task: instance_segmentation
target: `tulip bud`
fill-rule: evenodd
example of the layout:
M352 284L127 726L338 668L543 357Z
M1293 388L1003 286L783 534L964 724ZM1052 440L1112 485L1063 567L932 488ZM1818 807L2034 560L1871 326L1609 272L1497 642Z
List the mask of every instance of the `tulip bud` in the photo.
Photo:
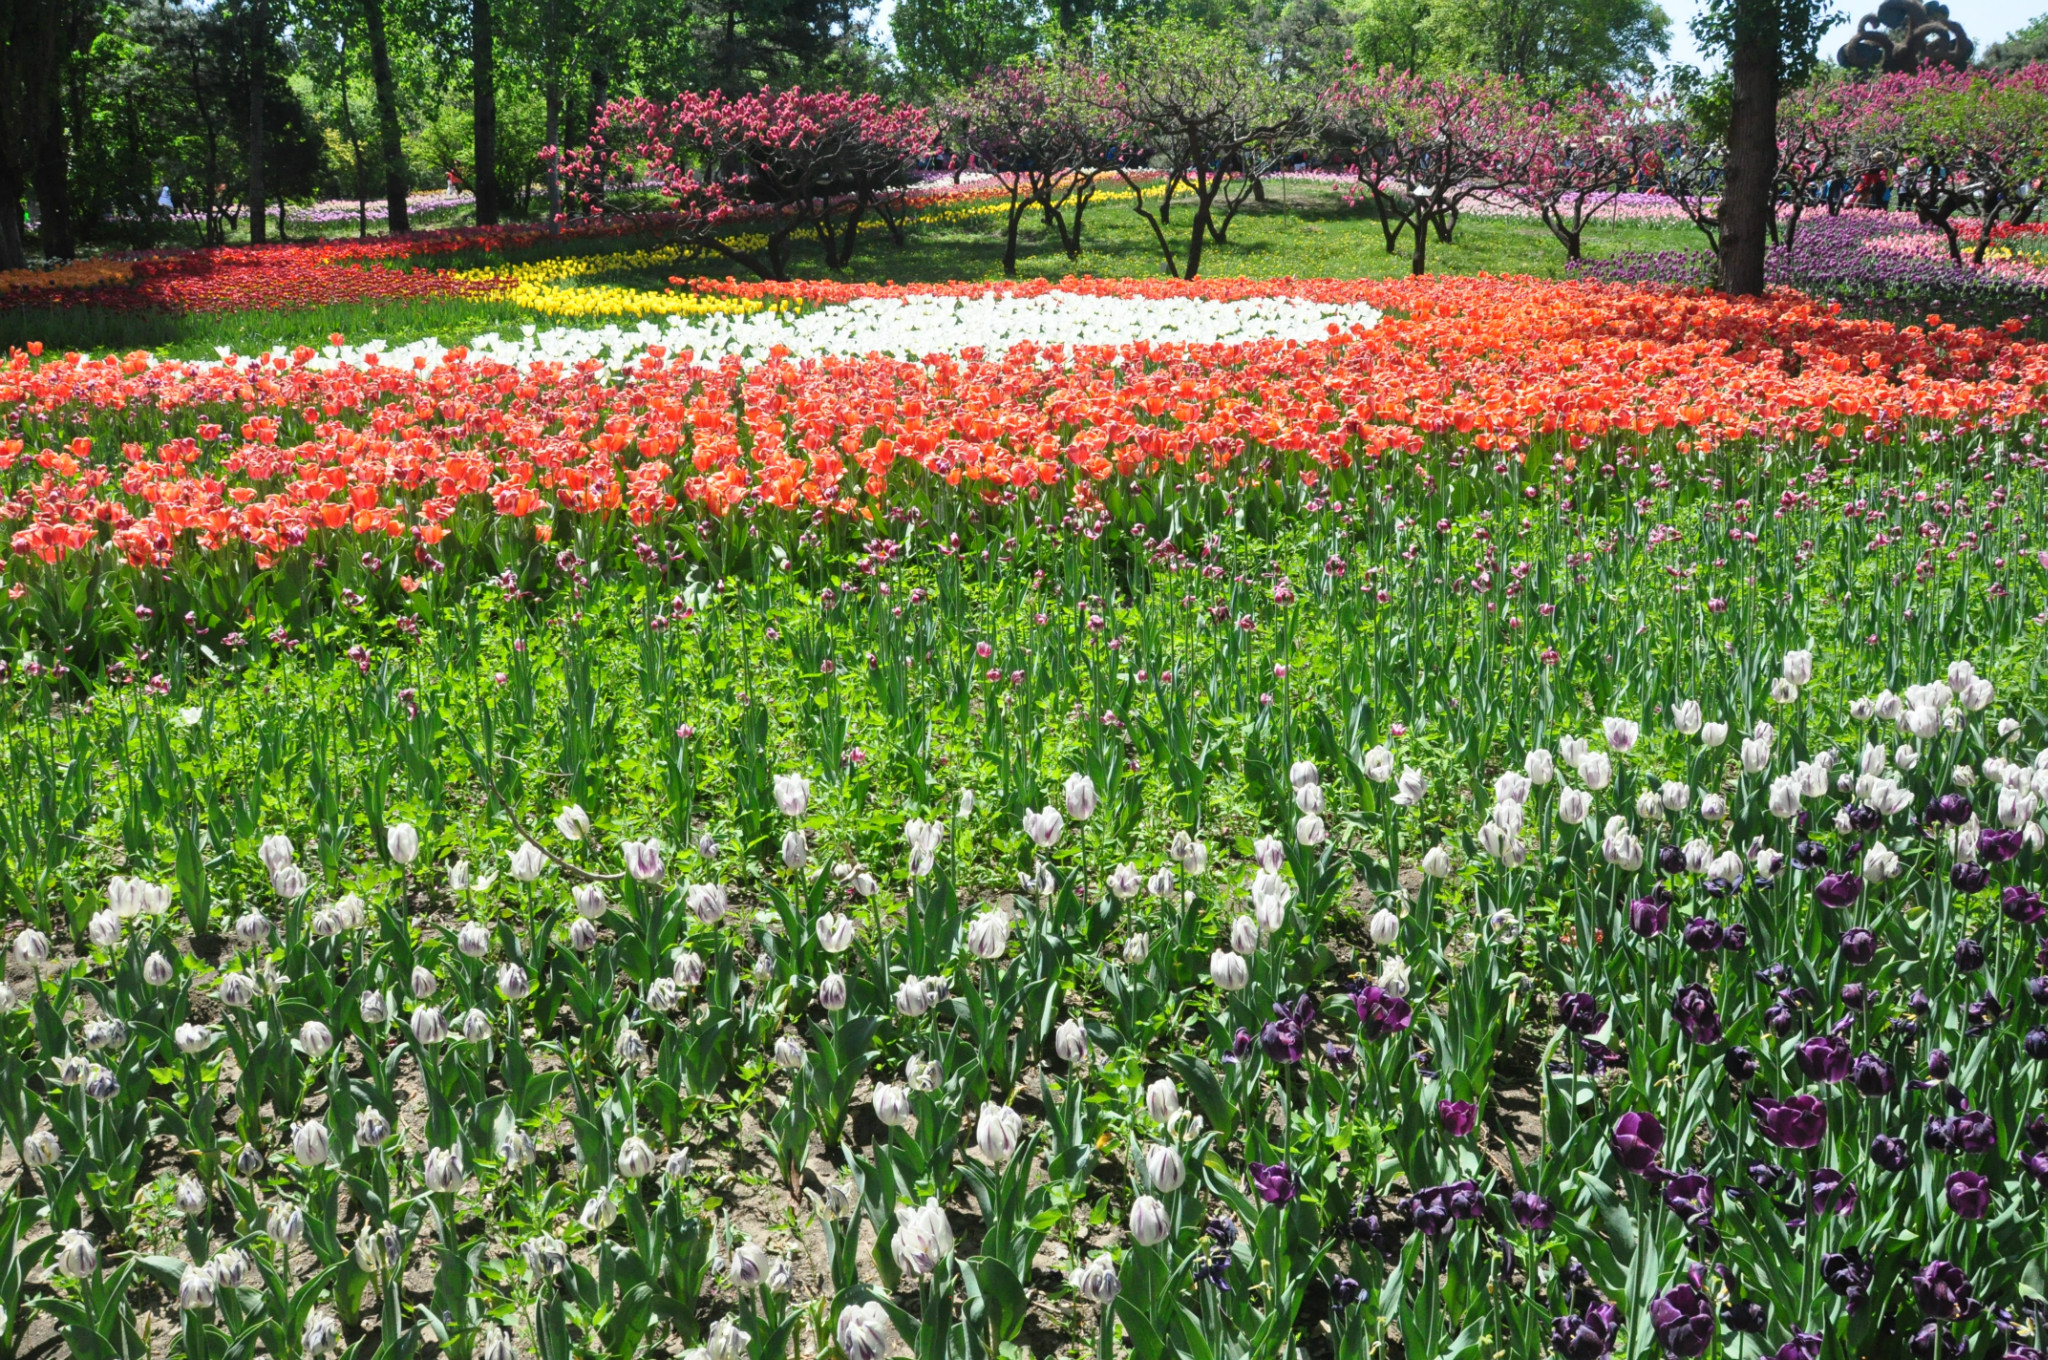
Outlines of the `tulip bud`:
M328 1164L328 1127L317 1120L308 1120L291 1131L291 1153L304 1168Z
M637 1180L653 1173L656 1161L654 1153L645 1140L637 1136L630 1136L622 1142L616 1155L616 1165L619 1175L628 1180Z
M1401 931L1400 919L1389 910L1382 908L1373 915L1368 924L1369 936L1374 945L1383 948L1394 944L1399 940Z
M161 987L169 984L175 978L175 968L171 960L160 951L153 951L145 960L143 966L143 978L149 985Z
M837 972L827 974L820 982L818 996L820 1004L826 1010L835 1013L845 1008L848 1003L848 991L846 978Z
M1182 1112L1176 1088L1169 1078L1160 1078L1146 1086L1145 1101L1148 1115L1157 1122L1170 1127Z
M785 868L792 872L799 872L807 865L809 858L809 850L804 831L794 828L785 833L781 846L781 858Z
M531 992L531 982L526 970L516 962L508 962L499 966L497 973L497 986L500 993L509 1003L524 999Z
M984 1158L999 1166L1007 1163L1016 1152L1022 1140L1022 1119L1012 1108L984 1101L977 1124L976 1143Z
M1092 817L1098 805L1098 795L1092 779L1084 773L1076 772L1068 776L1063 789L1067 814L1077 821L1085 821Z
M1120 1282L1114 1262L1107 1254L1099 1254L1073 1272L1069 1280L1082 1298L1100 1307L1106 1307L1114 1301L1120 1289Z
M908 1093L903 1086L891 1084L879 1084L873 1089L872 1104L877 1120L888 1127L901 1127L907 1123L911 1114Z
M415 1010L411 1018L410 1029L416 1041L424 1045L435 1045L445 1040L449 1032L449 1025L440 1007L422 1006Z
M1140 1195L1133 1202L1127 1223L1132 1237L1140 1246L1151 1247L1164 1243L1171 1232L1171 1222L1165 1207L1159 1200L1149 1195Z
M572 950L581 953L586 953L597 945L599 938L597 928L594 923L580 917L570 922L567 934L568 942Z
M416 827L408 823L398 823L387 827L386 847L391 859L402 867L408 867L416 860L421 845Z
M215 1283L211 1272L204 1266L188 1264L180 1280L177 1299L179 1309L184 1312L201 1313L210 1312L214 1306Z
M559 810L554 819L554 826L564 838L573 842L583 842L592 836L593 828L591 820L586 812L580 805L570 804Z
M846 1360L880 1360L896 1348L898 1338L888 1312L878 1301L846 1305L839 1314L835 1334L840 1349Z
M1089 1048L1086 1032L1078 1020L1069 1019L1058 1026L1055 1035L1054 1049L1058 1057L1069 1064L1080 1062L1088 1056Z
M1240 991L1249 984L1249 969L1243 955L1232 950L1218 950L1211 953L1211 980L1221 989L1227 991Z
M342 1341L342 1329L337 1319L327 1311L316 1311L309 1315L302 1331L302 1350L309 1360L319 1360L339 1349ZM511 1355L498 1356L490 1354L487 1349L491 1343L487 1338L484 1348L479 1348L476 1360L515 1360ZM492 1329L502 1335L502 1329Z
M701 984L706 974L706 963L695 951L686 951L677 955L672 970L672 977L678 987L688 990Z
M1170 1193L1180 1188L1185 1181L1185 1165L1180 1153L1172 1145L1151 1145L1143 1155L1146 1182L1155 1189Z
M70 1278L81 1280L91 1276L98 1270L98 1255L96 1245L91 1237L80 1229L67 1229L59 1237L55 1259L57 1271Z
M458 1190L467 1177L459 1148L444 1149L429 1149L423 1161L422 1178L428 1189L435 1193L449 1194Z

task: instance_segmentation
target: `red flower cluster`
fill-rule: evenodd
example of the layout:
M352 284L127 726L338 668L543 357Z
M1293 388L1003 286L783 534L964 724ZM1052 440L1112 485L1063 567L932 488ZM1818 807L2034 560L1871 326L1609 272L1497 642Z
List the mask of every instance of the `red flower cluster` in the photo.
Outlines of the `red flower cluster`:
M1996 332L1851 321L1794 293L1754 302L1630 287L1484 278L1285 284L1067 281L1062 287L1132 296L1290 293L1380 305L1390 317L1378 327L1311 344L1139 345L1061 353L1020 345L999 358L853 359L706 365L654 351L616 383L591 366L514 368L452 352L438 367L311 369L312 354L221 364L37 358L18 350L0 374L0 405L20 408L26 437L0 442L0 471L14 557L51 562L105 540L138 567L246 541L263 560L332 531L439 543L455 518L626 514L636 523L755 507L870 514L896 497L968 495L999 502L1029 488L1065 483L1083 500L1109 479L1176 475L1234 486L1266 475L1436 478L1452 470L1522 480L1532 496L1620 454L1644 451L1672 463L1754 439L1798 443L1846 458L1933 421L1958 430L2039 414L2048 395L2048 347ZM157 444L72 434L79 427L129 431L123 412L155 406L172 424ZM719 290L820 302L871 290L815 285L719 285Z

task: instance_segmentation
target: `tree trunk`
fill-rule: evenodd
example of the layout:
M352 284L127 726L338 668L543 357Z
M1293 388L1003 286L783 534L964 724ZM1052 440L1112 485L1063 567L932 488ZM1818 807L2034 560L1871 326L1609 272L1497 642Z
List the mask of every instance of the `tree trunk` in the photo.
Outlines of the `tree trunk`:
M495 101L492 14L490 0L472 0L472 78L474 102L474 152L475 220L478 225L496 225L499 220L498 186L496 172L497 138L497 114Z
M545 87L546 123L545 137L547 146L554 149L555 153L548 162L546 176L550 230L558 229L562 210L560 176L559 171L562 95L559 73L551 64Z
M41 215L40 239L44 258L72 259L76 251L69 192L68 167L62 100L56 95L60 85L54 71L49 76L51 96L40 126L34 153L33 181Z
M1775 123L1778 95L1775 45L1765 24L1755 23L1739 30L1730 61L1732 88L1725 186L1719 210L1721 229L1720 273L1723 290L1735 295L1758 296L1764 292L1768 240L1773 224L1772 188L1777 158Z
M383 0L362 0L371 51L371 62L378 114L381 157L384 171L388 229L391 234L404 234L410 231L407 197L408 179L404 162L394 80L392 73L384 20Z
M22 235L22 185L20 177L8 158L0 157L0 269L17 269L26 267L27 262Z
M252 10L253 28L249 38L249 164L248 169L250 228L251 244L262 244L266 238L264 163L265 156L264 89L266 81L266 51L268 43L267 0L256 0Z

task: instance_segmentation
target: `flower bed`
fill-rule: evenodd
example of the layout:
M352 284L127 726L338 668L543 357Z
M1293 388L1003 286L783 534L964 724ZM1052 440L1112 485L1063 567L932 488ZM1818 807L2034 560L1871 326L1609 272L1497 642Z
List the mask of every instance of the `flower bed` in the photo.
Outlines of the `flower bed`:
M2048 1202L2048 701L2037 664L2048 632L2048 348L2003 331L1860 321L1787 292L1757 302L1635 285L1429 278L929 286L697 284L697 335L783 334L785 353L676 353L662 338L604 361L329 349L199 363L12 353L0 370L0 511L10 522L0 613L0 755L23 795L0 802L0 898L7 906L0 1226L16 1243L4 1307L77 1356L298 1354L431 1346L478 1355L985 1360L1016 1344L1149 1357L1763 1355L1953 1353L2033 1360Z

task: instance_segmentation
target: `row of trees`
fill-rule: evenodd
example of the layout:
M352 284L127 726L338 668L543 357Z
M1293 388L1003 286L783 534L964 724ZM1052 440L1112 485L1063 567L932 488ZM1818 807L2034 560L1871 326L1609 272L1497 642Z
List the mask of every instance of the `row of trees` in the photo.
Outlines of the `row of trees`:
M685 94L672 101L624 100L602 109L592 143L563 160L580 207L601 211L607 184L654 181L668 196L682 236L768 278L786 277L794 237L815 232L831 266L849 263L862 221L880 217L899 238L902 192L914 167L940 156L991 173L1006 196L1004 269L1014 275L1021 224L1035 213L1071 257L1080 257L1086 213L1102 182L1122 183L1154 237L1166 271L1190 279L1279 167L1304 161L1344 167L1344 196L1379 219L1389 254L1406 247L1415 273L1425 272L1430 241L1451 241L1462 209L1478 194L1517 202L1538 217L1576 260L1588 221L1627 189L1660 190L1685 210L1723 259L1741 230L1732 190L1738 179L1724 100L1644 96L1608 85L1547 99L1516 77L1347 69L1331 80L1287 79L1230 31L1170 23L1129 29L1106 61L1075 52L995 68L931 109L836 93ZM2048 65L2008 72L1940 72L1813 83L1790 92L1776 109L1760 240L1795 230L1808 204L1838 209L1877 170L1946 233L1959 260L1963 221L1979 220L1978 256L1994 223L2031 215L2048 161Z
M853 0L248 0L10 0L0 8L0 268L18 267L37 246L45 257L68 257L80 240L139 245L285 233L287 207L318 197L357 199L359 229L410 226L405 192L452 183L475 193L477 221L552 211L556 204L540 149L586 142L598 109L615 97L804 86L933 103L955 94L984 71L1068 45L1099 44L1125 21L1176 17L1241 34L1280 77L1327 76L1348 60L1421 72L1473 69L1517 75L1549 91L1650 74L1669 27L1654 0L1246 0L897 0L885 43L865 25L876 7Z
M190 233L212 242L245 223L256 241L286 221L280 205L322 195L361 198L397 232L410 226L405 192L453 182L474 193L479 222L543 210L548 189L538 153L547 144L583 142L597 109L624 91L692 89L739 91L800 80L858 87L875 79L879 61L846 0L96 0L6 0L0 7L0 269L26 260L25 217L33 219L45 257L67 257L83 238L148 244Z

